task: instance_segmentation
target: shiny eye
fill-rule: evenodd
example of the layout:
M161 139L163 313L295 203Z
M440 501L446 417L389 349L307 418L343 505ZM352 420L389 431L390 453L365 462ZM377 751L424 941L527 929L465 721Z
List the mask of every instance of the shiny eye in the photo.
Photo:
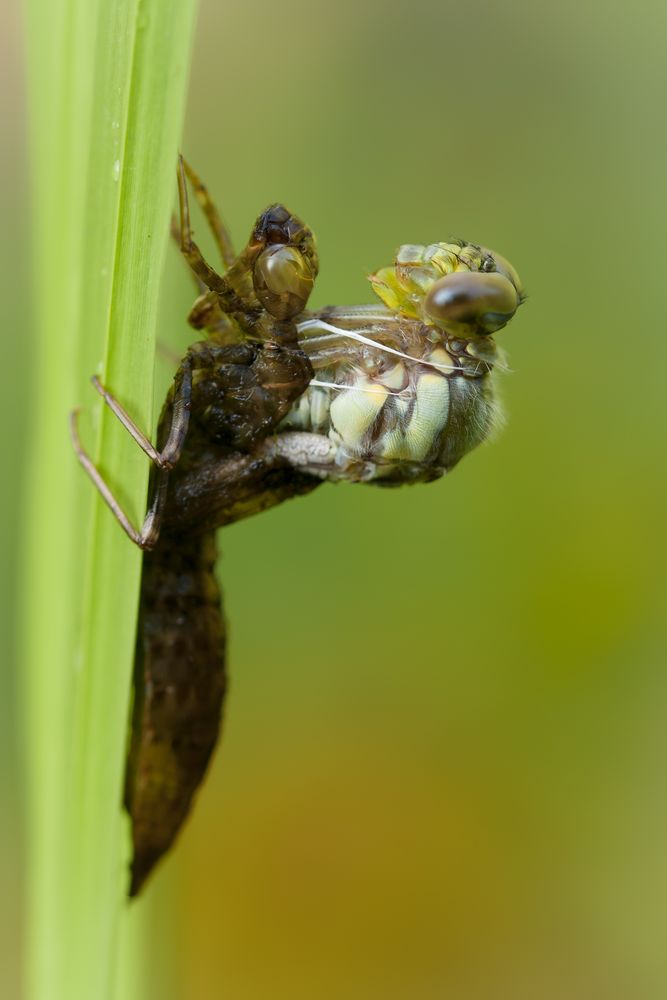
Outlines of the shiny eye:
M521 280L516 270L508 260L498 253L487 248L481 247L482 251L492 260L494 265L493 270L505 276L515 288L519 298L519 302L523 301L524 297Z
M442 329L452 334L463 336L491 334L503 327L515 313L520 300L515 288L505 275L495 272L472 272L458 271L445 276L434 283L425 298L423 307L426 317Z
M314 275L309 259L295 247L282 244L269 247L259 255L254 265L253 278L255 292L262 305L271 315L280 320L291 319L300 313L305 306L314 284Z

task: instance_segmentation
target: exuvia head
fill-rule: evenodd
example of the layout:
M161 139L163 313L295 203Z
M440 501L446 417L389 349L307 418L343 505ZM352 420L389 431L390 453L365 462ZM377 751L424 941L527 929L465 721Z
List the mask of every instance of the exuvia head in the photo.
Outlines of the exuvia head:
M276 244L262 251L255 262L253 273L253 282L256 295L262 305L271 315L280 320L292 319L303 311L314 285L315 275L309 260L298 247L281 244Z
M312 290L318 270L318 260L314 237L311 230L296 216L279 203L269 207L257 220L249 246L252 263L253 284L255 293L262 306L277 320L290 320L303 311Z

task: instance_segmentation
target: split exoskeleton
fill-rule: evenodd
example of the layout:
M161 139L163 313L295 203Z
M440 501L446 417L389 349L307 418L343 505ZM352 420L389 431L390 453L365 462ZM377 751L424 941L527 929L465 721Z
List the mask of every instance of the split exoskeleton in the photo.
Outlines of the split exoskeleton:
M280 205L272 205L258 218L246 247L238 256L203 184L181 158L178 171L180 222L173 230L201 291L189 315L189 323L207 337L191 346L181 362L163 408L155 447L98 379L93 380L98 391L153 462L148 513L140 531L131 524L80 443L74 413L72 431L77 456L130 538L145 550L137 643L132 732L124 800L132 820L134 854L130 890L134 896L159 857L170 847L187 814L217 740L225 687L224 621L215 573L215 529L312 489L327 479L392 485L437 479L487 436L499 417L491 375L502 361L492 336L512 318L523 298L520 280L509 262L485 248L459 240L427 246L402 245L393 264L369 277L382 304L305 311L319 269L315 241L310 229ZM219 273L206 261L192 238L185 178L189 179L216 241L224 268Z

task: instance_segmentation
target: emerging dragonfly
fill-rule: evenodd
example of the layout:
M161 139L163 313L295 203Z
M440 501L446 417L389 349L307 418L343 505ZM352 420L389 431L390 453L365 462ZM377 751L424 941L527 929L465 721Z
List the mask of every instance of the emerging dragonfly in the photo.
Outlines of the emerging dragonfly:
M500 416L491 374L503 361L491 336L510 320L524 298L517 273L502 256L462 239L428 246L404 245L391 265L369 277L382 304L304 311L319 268L311 229L280 205L271 205L257 220L245 249L236 257L222 220L200 179L181 157L178 168L180 224L173 229L201 291L189 315L190 324L208 335L186 351L165 401L154 446L96 377L94 386L153 463L148 511L141 530L134 528L81 445L74 413L70 423L77 457L129 537L145 551L137 641L132 735L126 774L125 805L132 819L133 849L130 894L135 896L158 859L168 850L183 823L217 740L225 688L225 631L215 570L215 529L309 491L326 479L392 485L438 479L487 436ZM209 265L192 239L186 179L190 182L215 239L224 267L222 274Z

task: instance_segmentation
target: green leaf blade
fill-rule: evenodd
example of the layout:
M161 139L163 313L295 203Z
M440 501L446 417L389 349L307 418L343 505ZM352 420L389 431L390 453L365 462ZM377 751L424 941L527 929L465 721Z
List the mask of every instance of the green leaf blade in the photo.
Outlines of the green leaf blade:
M27 17L32 120L39 359L27 512L27 571L24 589L26 752L30 884L28 902L28 994L36 1000L112 996L117 970L117 940L126 884L121 797L141 555L122 532L76 464L67 435L67 411L79 402L97 410L97 440L92 452L133 519L141 522L148 476L148 461L107 410L101 410L87 378L96 369L142 427L150 428L155 331L160 279L166 250L195 8L194 0L119 0L115 3L30 0ZM82 435L91 441L90 419L82 413Z

